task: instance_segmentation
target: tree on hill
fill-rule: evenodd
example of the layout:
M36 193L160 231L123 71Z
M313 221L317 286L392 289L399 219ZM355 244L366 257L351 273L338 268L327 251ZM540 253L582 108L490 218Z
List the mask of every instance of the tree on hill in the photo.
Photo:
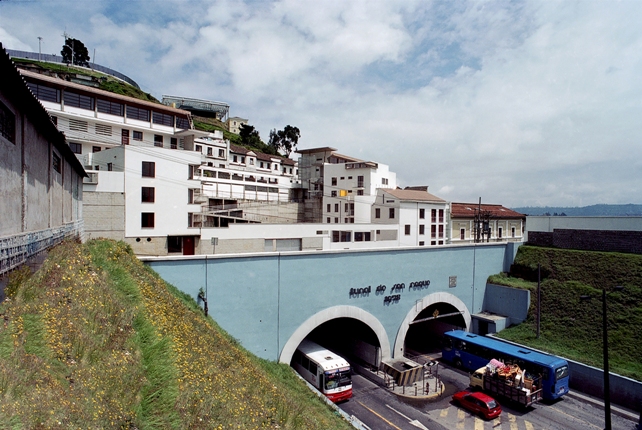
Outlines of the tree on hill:
M65 43L62 48L61 53L64 62L75 65L82 66L89 66L89 61L90 59L87 48L85 47L84 43L77 39L71 38L65 36Z
M261 152L268 154L276 155L277 151L270 146L265 144L261 139L259 133L254 126L249 125L245 124L241 124L239 132L239 135L241 139L241 144L246 147L255 149Z
M278 152L282 152L287 157L295 150L300 136L300 130L296 127L286 125L284 129L278 131L274 128L270 133L268 145Z

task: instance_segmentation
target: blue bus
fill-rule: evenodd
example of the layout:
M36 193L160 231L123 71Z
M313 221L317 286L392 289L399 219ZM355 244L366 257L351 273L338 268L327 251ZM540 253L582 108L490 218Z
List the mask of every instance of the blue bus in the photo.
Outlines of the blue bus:
M445 332L442 349L442 358L458 367L473 371L486 366L491 359L496 359L507 364L516 364L522 369L534 376L539 376L541 381L543 398L547 400L554 400L569 392L569 367L567 361L558 357L484 336L474 334L460 330Z

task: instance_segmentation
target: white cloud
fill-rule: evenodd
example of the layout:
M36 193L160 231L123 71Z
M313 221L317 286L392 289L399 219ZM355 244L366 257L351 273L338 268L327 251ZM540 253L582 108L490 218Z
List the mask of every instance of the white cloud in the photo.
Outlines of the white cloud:
M453 201L490 201L507 205L563 205L642 202L642 188L636 183L642 172L642 127L638 125L642 107L642 31L639 25L642 6L636 2L425 2L365 1L191 2L179 1L118 3L114 2L50 3L0 3L0 38L7 48L37 50L37 36L44 36L48 53L59 51L65 29L97 53L97 62L125 73L154 95L174 94L229 102L233 115L247 117L267 139L268 130L290 124L301 128L300 147L333 146L343 153L389 164L403 185L429 184L431 192Z

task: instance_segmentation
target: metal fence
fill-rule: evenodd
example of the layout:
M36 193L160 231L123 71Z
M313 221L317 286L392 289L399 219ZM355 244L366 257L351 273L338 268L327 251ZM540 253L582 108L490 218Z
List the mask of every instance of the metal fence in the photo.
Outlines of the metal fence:
M82 236L84 225L83 221L79 220L59 227L26 233L0 238L0 276L16 268L21 265L26 263L28 259L53 246L61 242L66 238Z
M59 63L66 64L66 63L61 56L50 54L45 54L33 52L7 49L6 50L10 57L22 58L46 62ZM115 77L128 83L138 89L140 89L139 85L134 80L123 74L110 68L93 63L89 63L89 68Z

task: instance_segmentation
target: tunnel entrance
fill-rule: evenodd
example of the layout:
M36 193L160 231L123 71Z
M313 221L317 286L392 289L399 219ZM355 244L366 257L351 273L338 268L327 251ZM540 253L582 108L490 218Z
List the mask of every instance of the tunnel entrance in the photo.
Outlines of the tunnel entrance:
M363 322L352 318L337 318L328 321L317 327L304 338L330 350L340 355L351 363L363 365L370 367L378 367L381 360L381 346L377 336L373 329Z
M451 304L443 302L438 302L430 305L420 312L409 325L407 333L404 342L404 356L409 357L435 353L441 351L441 343L443 335L446 331L457 329L466 329L466 323L461 311Z

